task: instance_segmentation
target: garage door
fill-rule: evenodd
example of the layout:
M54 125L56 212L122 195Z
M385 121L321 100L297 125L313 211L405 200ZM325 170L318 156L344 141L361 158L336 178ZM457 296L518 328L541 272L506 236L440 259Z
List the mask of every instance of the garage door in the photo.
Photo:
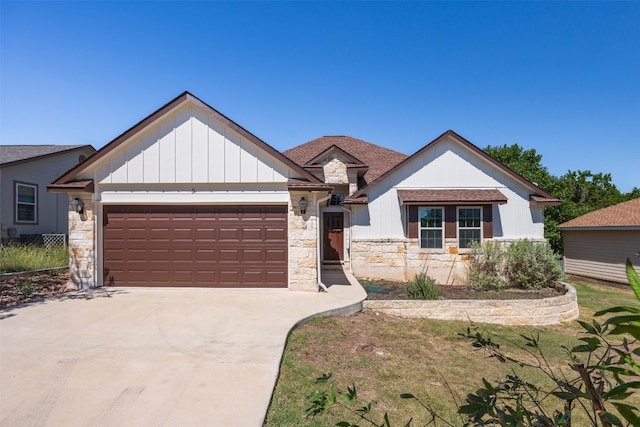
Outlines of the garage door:
M257 287L287 287L287 206L105 206L103 212L103 236L104 282L105 286Z

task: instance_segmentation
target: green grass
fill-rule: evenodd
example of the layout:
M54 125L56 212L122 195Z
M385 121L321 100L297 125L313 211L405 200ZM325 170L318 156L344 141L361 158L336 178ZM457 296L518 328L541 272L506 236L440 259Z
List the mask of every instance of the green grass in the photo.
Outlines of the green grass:
M68 265L69 259L68 248L61 246L48 248L43 246L39 246L17 245L19 246L0 246L0 273L6 273L28 271L51 268L64 267Z
M337 406L330 413L307 419L304 410L309 406L308 397L315 389L327 390L331 384L342 391L353 384L357 387L360 405L374 400L377 416L376 421L381 423L384 412L388 412L393 426L404 425L413 416L412 425L424 425L429 421L428 414L415 402L398 398L401 393L409 392L433 406L437 412L456 425L462 425L454 400L462 401L467 394L481 387L483 377L492 382L502 378L514 368L532 383L552 385L538 370L502 364L471 346L470 341L458 335L469 326L468 322L439 321L424 319L400 319L372 314L360 314L347 318L338 317L315 319L292 332L286 346L279 377L265 426L331 426L342 420L358 422L358 418ZM570 347L577 343L581 328L575 321L549 327L513 327L494 325L479 325L480 331L493 335L505 350L518 351L516 343L524 343L520 336L540 333L541 345L553 369L574 376L568 367L568 360L561 346ZM581 310L581 320L589 321L595 311L609 306L635 304L631 290L583 283L576 283ZM328 385L316 385L313 380L325 373L333 373ZM587 421L575 413L574 425L588 425ZM636 394L630 404L640 404L640 397ZM527 360L533 360L530 356L522 355Z

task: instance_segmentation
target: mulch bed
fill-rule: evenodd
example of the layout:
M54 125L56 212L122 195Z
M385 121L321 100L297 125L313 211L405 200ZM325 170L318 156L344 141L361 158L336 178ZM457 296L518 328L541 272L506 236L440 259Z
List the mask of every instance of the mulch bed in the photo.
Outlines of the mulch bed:
M566 293L565 287L560 286L553 288L547 288L539 290L529 290L509 289L498 291L479 291L459 286L438 286L442 291L442 295L440 299L495 299L499 300L512 299L537 299L555 297ZM367 299L372 300L398 300L409 299L406 290L406 285L402 282L379 280L368 280L358 279L367 292Z
M68 292L67 285L69 281L68 269L54 271L26 273L16 275L0 280L0 310L18 306L24 304L48 298Z

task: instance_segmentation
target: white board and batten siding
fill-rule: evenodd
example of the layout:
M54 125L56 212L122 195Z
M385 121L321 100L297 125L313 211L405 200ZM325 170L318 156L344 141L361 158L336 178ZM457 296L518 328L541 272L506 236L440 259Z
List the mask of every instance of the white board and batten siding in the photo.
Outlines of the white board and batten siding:
M633 255L640 251L640 230L563 230L564 246L564 267L566 273L581 276L614 282L627 283L625 264L628 257L634 264L636 271L640 272L638 258Z
M188 104L173 111L116 148L114 152L86 170L84 178L93 179L96 184L96 197L98 201L109 203L169 203L173 202L206 203L227 203L241 201L263 203L284 203L288 200L287 181L294 174L288 166L211 115L199 108Z
M403 210L394 189L498 189L509 199L506 204L493 206L494 239L542 239L544 234L543 207L532 206L529 200L529 190L516 180L465 147L452 140L446 140L431 149L416 157L409 163L377 184L368 194L369 203L367 207L356 206L354 210L354 239L400 238L404 236L404 222Z

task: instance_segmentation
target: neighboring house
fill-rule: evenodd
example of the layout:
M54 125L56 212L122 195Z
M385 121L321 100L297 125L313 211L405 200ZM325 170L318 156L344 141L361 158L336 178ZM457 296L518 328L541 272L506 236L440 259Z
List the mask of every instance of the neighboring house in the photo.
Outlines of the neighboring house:
M474 239L543 239L543 207L559 201L493 159L450 130L411 157L349 137L324 137L281 153L186 91L108 144L89 159L66 173L48 187L49 191L67 193L76 203L77 211L69 211L72 280L81 288L106 285L129 286L281 287L296 290L319 290L322 263L348 264L358 275L404 279L425 267L427 258L432 271L446 277L452 264L459 274L466 246Z
M7 242L8 238L17 239L21 236L52 233L66 234L68 230L68 197L63 194L55 194L47 193L46 186L70 168L94 153L95 149L89 145L1 145L0 150L0 217L2 242Z
M558 226L562 232L564 244L564 271L569 274L613 282L628 283L625 266L627 258L631 259L636 271L640 272L638 258L633 256L640 251L640 197L632 200L590 212Z

